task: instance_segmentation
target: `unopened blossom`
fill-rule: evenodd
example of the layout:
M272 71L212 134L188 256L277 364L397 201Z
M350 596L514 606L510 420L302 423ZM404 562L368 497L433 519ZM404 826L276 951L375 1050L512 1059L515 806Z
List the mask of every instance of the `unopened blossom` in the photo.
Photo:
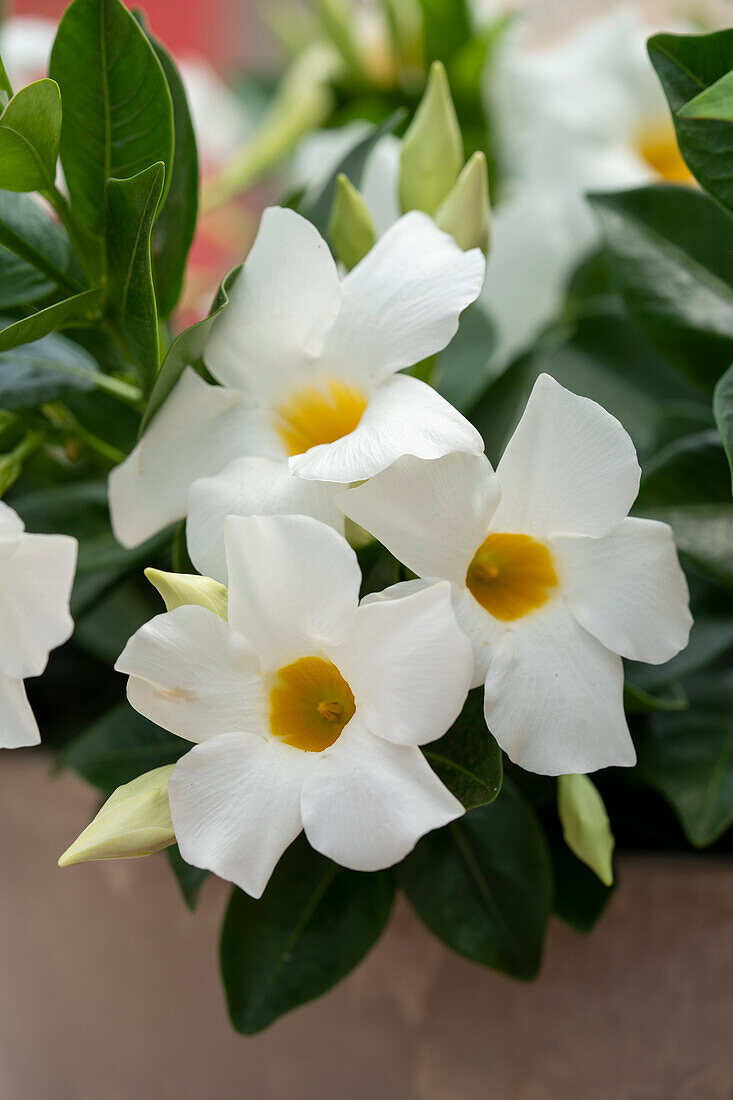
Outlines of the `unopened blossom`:
M480 454L484 446L478 432L427 384L399 372L444 348L456 332L460 313L481 291L485 261L478 248L465 253L425 215L415 211L400 219L355 268L342 278L325 241L310 222L288 209L270 208L264 213L257 239L233 288L230 303L216 321L204 352L205 365L221 385L212 386L188 368L134 451L110 476L110 504L115 535L129 547L189 513L189 548L196 566L204 573L222 574L221 522L228 513L299 512L339 525L341 521L332 502L335 485L368 479L405 453L431 459L457 450ZM196 483L202 478L214 479L198 493ZM214 516L209 503L214 497L221 503Z
M0 748L14 748L37 744L40 740L39 730L26 696L24 678L40 676L46 666L50 650L66 642L73 630L73 622L68 608L76 564L77 540L65 535L29 534L25 532L23 521L11 507L0 501Z
M129 675L128 699L141 714L195 745L174 767L168 786L171 817L181 855L193 865L209 869L259 897L282 853L303 829L313 848L347 867L371 872L399 861L423 834L460 816L464 808L436 777L418 746L441 736L460 713L472 675L471 645L456 625L448 584L437 584L402 599L359 604L360 573L354 551L334 529L306 516L229 517L224 525L228 574L228 621L202 606L182 605L144 625L129 641L115 667Z
M542 775L587 772L610 765L633 765L636 757L624 714L622 657L656 664L665 662L686 645L691 624L686 581L678 562L671 529L661 522L627 517L638 491L640 472L633 444L620 423L595 402L570 393L547 375L541 375L495 473L485 456L454 455L430 462L405 457L369 482L338 496L345 513L381 540L394 555L420 577L450 580L457 619L474 644L474 686L485 684L485 717L492 734L514 762ZM395 586L387 594L401 595L425 584L420 579Z

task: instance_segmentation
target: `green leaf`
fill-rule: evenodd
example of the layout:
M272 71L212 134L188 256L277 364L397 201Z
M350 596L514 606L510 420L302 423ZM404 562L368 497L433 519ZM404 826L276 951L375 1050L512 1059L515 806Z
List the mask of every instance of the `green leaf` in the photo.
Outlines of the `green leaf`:
M487 728L483 711L483 688L477 688L470 692L461 714L448 732L437 741L425 747L423 751L431 766L442 781L467 809L490 803L497 797L501 788L503 767L501 750Z
M96 362L82 347L53 332L34 342L0 353L0 407L4 409L15 409L26 408L57 400L74 391L86 391L95 389L98 370Z
M191 326L179 334L170 347L154 385L140 426L140 435L145 431L174 388L186 367L191 366L200 370L203 366L203 350L214 322L223 309L227 306L229 300L228 296L241 269L241 264L228 273L218 291L209 316Z
M145 392L150 392L157 376L159 347L158 320L151 260L151 234L164 183L165 166L160 162L127 179L109 179L107 189L106 237L109 279L109 299L111 310L136 365L140 381Z
M401 143L399 187L401 209L405 212L415 208L434 215L451 191L463 166L463 142L444 66L441 61L434 61L431 67L423 96Z
M72 768L88 782L105 791L111 791L150 770L174 763L191 747L188 743L155 725L140 715L125 701L112 708L82 734L69 744L62 756L62 763Z
M105 219L105 191L108 178L123 179L132 178L159 161L165 165L165 199L173 158L173 108L165 75L153 49L134 17L120 0L73 0L62 18L51 55L50 73L61 89L64 109L61 136L61 157L73 212L91 230L101 235Z
M627 714L643 713L650 710L669 711L679 711L688 709L689 702L681 684L674 682L665 685L655 692L648 691L636 684L627 680L624 686L624 708Z
M673 117L680 151L693 174L702 186L727 209L733 211L733 142L731 126L727 121L687 118L682 112L686 105L728 73L733 55L733 30L729 29L705 35L684 35L662 34L653 36L648 43L649 56L665 91Z
M727 455L732 477L732 489L733 487L733 364L720 378L715 388L713 400L713 411L720 435Z
M500 795L493 803L470 810L463 818L438 831L427 834L398 868L398 878L411 904L429 929L452 949L477 962L523 979L533 979L538 972L552 899L552 873L547 842L535 814L516 789L506 778Z
M676 113L682 118L716 120L733 123L733 71L729 71L722 77L696 96Z
M0 352L8 350L40 339L55 330L69 325L90 322L99 319L104 299L104 291L100 287L79 293L45 308L7 326L0 331Z
M45 78L20 90L10 101L0 117L0 189L23 192L52 189L54 185L61 129L61 98L58 84L53 80Z
M700 847L713 843L733 822L733 673L729 665L722 670L700 673L685 683L690 699L690 710L680 714L650 715L648 729L636 737L639 776L671 804L690 842Z
M388 871L366 874L343 869L312 850L302 835L283 855L261 899L256 901L237 889L233 891L222 929L220 960L230 1017L235 1028L243 1034L256 1034L285 1013L325 993L355 967L378 940L390 914L394 893L393 875Z
M552 858L554 885L554 912L575 931L586 934L593 930L613 895L615 886L605 886L591 869L574 855L561 836L558 829L557 835L551 831L548 837Z
M698 386L710 391L733 358L733 220L706 196L689 188L662 186L589 197L601 225L612 282L624 300L629 315L647 339Z
M494 379L490 365L493 348L496 344L496 329L491 319L479 300L467 308L462 315L458 331L446 349L440 354L436 390L464 414L470 409Z
M605 886L611 886L613 882L612 860L614 840L604 803L596 787L587 775L579 774L559 775L557 787L557 804L565 841L574 854L593 871Z
M184 861L176 844L168 848L166 854L170 865L179 885L186 904L191 911L195 910L197 906L201 889L204 883L210 876L211 872L193 866Z
M688 566L696 572L728 588L733 588L733 510L729 501L727 504L671 505L663 507L644 509L644 516L670 524L673 530L678 550Z
M169 317L180 297L187 258L195 233L198 212L199 168L195 135L183 82L173 59L160 41L148 34L151 43L165 74L173 105L174 133L174 155L169 190L154 229L152 245L156 294L159 312L162 317Z
M436 60L444 60L452 58L472 37L472 25L467 0L419 0L423 16L423 29L425 60L429 64Z
M59 224L53 221L32 196L0 190L0 309L31 302L50 296L59 285L73 292L84 288L69 271L72 261L72 254L67 236Z
M12 85L9 78L1 57L0 58L0 107L4 107L13 95Z

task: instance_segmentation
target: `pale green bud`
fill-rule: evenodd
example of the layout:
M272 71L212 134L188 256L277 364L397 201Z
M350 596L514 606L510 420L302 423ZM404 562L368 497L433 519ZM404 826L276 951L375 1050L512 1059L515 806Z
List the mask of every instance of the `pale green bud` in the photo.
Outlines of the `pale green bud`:
M145 571L145 576L161 595L169 612L183 605L198 605L206 608L227 621L228 611L228 592L225 586L210 578L196 575L171 573L148 567Z
M0 456L0 497L16 481L22 470L22 463L13 452Z
M161 850L175 842L168 801L168 782L174 765L168 765L149 772L118 788L103 805L94 819L60 858L58 862L62 868L89 861L147 856Z
M558 778L557 797L558 810L566 843L579 859L592 869L599 879L608 887L613 883L612 857L614 842L609 820L603 801L596 787L586 774L563 775Z
M403 211L416 209L434 214L454 185L463 164L463 147L461 134L452 99L445 69L441 62L437 61L431 66L424 94L413 119L404 136L401 147L400 184L400 203Z
M487 164L484 152L476 152L468 161L450 192L440 206L435 216L436 223L440 228L449 233L464 251L477 247L487 254L489 246L490 213Z
M370 213L360 193L343 173L338 175L333 205L327 233L337 256L350 271L373 246L376 240L376 233Z

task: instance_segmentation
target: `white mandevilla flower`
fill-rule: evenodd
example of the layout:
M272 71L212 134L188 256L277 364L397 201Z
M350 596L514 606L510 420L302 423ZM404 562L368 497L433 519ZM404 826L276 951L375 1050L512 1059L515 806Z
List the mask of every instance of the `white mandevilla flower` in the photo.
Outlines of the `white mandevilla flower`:
M224 524L229 587L228 622L201 606L181 606L150 621L129 641L115 667L129 675L128 696L135 709L170 731L197 744L173 769L168 790L173 827L183 858L196 866L210 869L255 897L260 896L282 852L303 829L313 847L342 865L359 870L377 870L400 860L423 834L460 816L464 808L433 773L418 746L441 736L460 713L472 675L471 645L457 626L447 583L394 601L358 603L360 573L355 554L344 538L327 525L306 516L229 517Z
M27 534L21 519L12 508L0 500L0 748L14 748L37 744L40 740L39 730L26 696L23 679L41 675L46 666L50 650L66 642L74 629L69 610L69 601L76 566L77 544L75 539L64 535Z
M210 386L189 368L134 451L110 476L110 503L115 534L124 545L133 545L189 512L189 550L199 571L221 578L224 563L221 539L222 519L228 514L303 513L341 527L344 520L332 502L336 485L364 480L407 453L431 459L457 450L480 454L484 444L475 429L426 383L397 372L441 350L456 332L460 313L480 293L485 265L479 249L464 252L424 214L414 212L399 220L357 266L342 279L325 241L310 223L292 211L272 207L264 213L256 241L232 292L231 303L215 323L204 353L206 365L222 386Z
M691 622L686 581L678 562L671 530L661 522L626 517L638 491L640 472L632 441L618 421L594 402L571 393L545 374L537 380L525 412L494 474L485 456L454 455L428 463L405 457L366 484L341 494L338 500L347 515L370 531L419 577L450 580L457 619L474 644L474 686L485 683L485 717L491 731L512 760L528 770L544 774L587 772L610 765L633 765L636 757L624 715L622 657L662 664L686 645ZM425 582L409 581L386 592L399 595Z

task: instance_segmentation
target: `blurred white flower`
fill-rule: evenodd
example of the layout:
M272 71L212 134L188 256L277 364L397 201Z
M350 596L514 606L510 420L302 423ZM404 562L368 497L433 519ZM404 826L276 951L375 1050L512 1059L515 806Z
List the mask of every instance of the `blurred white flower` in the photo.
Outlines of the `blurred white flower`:
M485 684L485 717L490 730L511 759L522 767L543 774L585 773L608 765L633 765L636 757L624 715L622 656L652 663L665 662L686 645L691 622L686 581L678 563L671 529L663 523L626 517L638 491L640 472L633 444L620 423L596 403L570 393L546 375L541 375L494 475L485 456L453 455L430 463L404 457L372 480L337 497L346 514L373 534L418 577L450 580L457 620L474 645L474 686ZM425 585L420 579L392 587L384 594L399 596Z
M110 475L110 505L115 534L128 547L189 513L189 553L200 572L223 579L222 521L227 514L296 512L313 515L342 529L343 521L332 500L337 485L367 479L405 453L431 459L457 450L480 454L484 446L478 431L428 385L399 371L441 350L456 332L460 312L480 294L485 261L478 248L465 253L425 215L415 211L401 218L354 269L341 279L327 245L312 224L292 211L273 207L264 212L257 238L231 294L231 302L215 323L204 352L205 364L222 386L211 386L189 368L132 453Z
M0 500L0 748L13 748L37 744L40 740L40 734L25 693L24 678L40 676L46 666L50 650L66 642L73 630L73 622L68 609L76 564L77 541L69 536L29 534L25 532L23 522L12 508Z
M404 599L359 604L360 571L353 550L333 529L306 516L228 517L225 536L229 586L228 622L203 606L181 606L145 624L128 643L115 667L130 676L127 696L138 711L166 729L197 744L174 768L167 787L172 823L183 859L232 881L255 898L261 895L281 854L303 829L313 848L349 868L374 871L400 861L422 835L462 815L463 807L434 774L418 747L441 736L462 710L471 676L471 647L455 621L448 584L437 584Z

